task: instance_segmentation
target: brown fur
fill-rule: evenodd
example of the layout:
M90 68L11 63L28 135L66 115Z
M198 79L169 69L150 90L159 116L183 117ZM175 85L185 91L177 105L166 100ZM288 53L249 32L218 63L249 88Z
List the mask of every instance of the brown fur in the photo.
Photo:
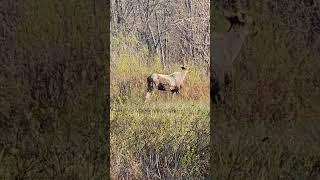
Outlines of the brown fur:
M154 73L150 75L147 79L147 91L146 100L148 100L155 90L171 92L172 94L177 93L175 94L179 94L181 89L182 89L184 80L186 75L188 71L188 68L185 66L181 66L182 71L180 72L175 72L171 74L167 75L159 74Z

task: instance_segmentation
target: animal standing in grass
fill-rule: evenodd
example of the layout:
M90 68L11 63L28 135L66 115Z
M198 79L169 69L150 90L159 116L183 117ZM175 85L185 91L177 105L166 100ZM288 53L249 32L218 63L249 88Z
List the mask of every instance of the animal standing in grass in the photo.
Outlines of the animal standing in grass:
M147 89L146 100L150 99L151 95L153 94L155 90L166 91L171 92L173 95L174 93L179 94L181 89L182 89L184 81L189 69L187 66L181 66L181 69L183 69L179 72L175 72L171 74L167 75L162 74L158 74L154 73L150 75L147 79Z

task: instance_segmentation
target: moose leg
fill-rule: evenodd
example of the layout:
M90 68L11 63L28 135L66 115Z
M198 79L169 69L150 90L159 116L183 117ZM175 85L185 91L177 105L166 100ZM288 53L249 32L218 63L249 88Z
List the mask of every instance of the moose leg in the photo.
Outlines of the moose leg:
M149 100L153 93L153 91L148 91L145 97L145 101Z
M176 97L175 96L175 92L172 92L172 98Z
M157 85L152 78L148 77L147 80L147 93L145 97L145 101L149 100L152 95L154 92L154 90L156 90Z
M175 89L173 89L172 91L171 89L172 97L173 98L178 94L179 90Z
M152 86L148 86L147 92L145 97L145 101L149 100L152 95L153 95L154 91L153 87Z

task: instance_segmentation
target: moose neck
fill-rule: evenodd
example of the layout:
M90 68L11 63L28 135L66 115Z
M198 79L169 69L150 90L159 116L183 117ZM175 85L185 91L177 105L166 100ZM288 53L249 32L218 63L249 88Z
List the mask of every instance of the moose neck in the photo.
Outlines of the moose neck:
M182 80L184 80L186 76L186 75L188 72L188 70L185 70L185 69L181 71L181 76Z

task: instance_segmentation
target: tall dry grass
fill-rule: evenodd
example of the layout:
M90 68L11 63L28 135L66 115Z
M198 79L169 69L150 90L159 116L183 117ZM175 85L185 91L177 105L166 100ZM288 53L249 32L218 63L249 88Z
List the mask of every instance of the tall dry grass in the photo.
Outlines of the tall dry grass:
M209 79L201 68L190 64L191 69L185 80L186 85L179 96L172 98L170 93L156 92L149 103L144 103L147 87L146 80L149 75L153 73L160 73L167 74L181 70L180 64L172 64L164 67L157 56L150 57L144 46L140 44L133 35L127 34L123 34L118 36L114 36L111 42L113 53L111 67L111 154L111 179L180 179L189 178L194 179L209 178Z
M134 35L124 33L113 37L111 43L114 50L110 69L111 75L111 97L131 97L138 96L142 98L145 96L147 87L146 81L147 77L153 73L168 74L179 71L181 71L180 65L184 63L166 65L166 67L160 62L160 58L157 56L150 57L147 50L137 41ZM190 69L185 80L185 86L180 97L184 99L203 100L209 98L209 78L205 70L198 66L192 64L191 58L188 62ZM155 96L165 97L167 93L163 93L157 92Z

